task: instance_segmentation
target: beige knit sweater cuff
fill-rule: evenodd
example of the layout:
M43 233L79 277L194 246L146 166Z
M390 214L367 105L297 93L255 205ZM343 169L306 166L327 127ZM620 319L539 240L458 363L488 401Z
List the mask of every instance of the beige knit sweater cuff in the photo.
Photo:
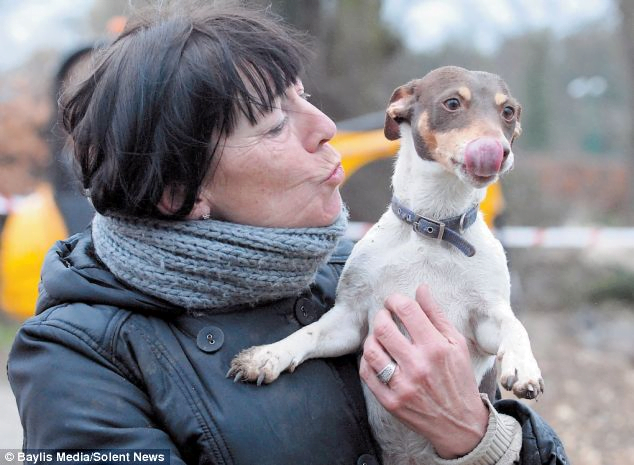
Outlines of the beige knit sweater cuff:
M485 435L479 444L468 454L460 458L448 460L440 457L434 454L432 464L437 465L510 465L519 460L519 454L522 444L522 434L521 427L516 419L510 416L498 413L490 402L487 394L481 394L483 401L489 410L489 421Z

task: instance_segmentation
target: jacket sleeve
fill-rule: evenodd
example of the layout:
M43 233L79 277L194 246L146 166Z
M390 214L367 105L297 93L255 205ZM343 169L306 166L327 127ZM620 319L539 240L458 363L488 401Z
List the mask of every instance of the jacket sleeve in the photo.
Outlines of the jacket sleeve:
M77 328L54 320L37 317L26 322L16 336L7 366L9 380L16 398L24 433L23 448L65 450L87 449L170 450L170 464L184 463L171 439L152 419L152 409L147 395L113 362L112 357L92 336Z
M515 400L509 399L507 400L498 400L494 405L497 411L514 418L518 421L522 429L522 447L520 453L520 464L525 465L567 465L569 462L564 449L563 444L553 429L535 412L527 406Z
M567 465L568 461L562 443L549 425L527 406L515 400L504 400L491 404L486 394L482 394L482 398L490 410L489 424L485 436L475 449L465 456L457 459L446 460L434 455L431 461L436 465L470 465L475 464L508 465L512 464L527 465Z
M520 426L514 418L500 413L494 408L486 394L481 394L482 399L489 411L489 420L485 434L479 444L470 452L466 455L455 459L444 459L432 452L429 462L434 465L513 465L517 462L522 444L522 438Z

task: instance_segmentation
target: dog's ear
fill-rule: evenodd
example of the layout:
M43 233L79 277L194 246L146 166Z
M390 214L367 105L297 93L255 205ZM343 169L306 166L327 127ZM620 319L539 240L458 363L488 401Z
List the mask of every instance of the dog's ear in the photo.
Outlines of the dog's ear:
M513 134L512 135L510 143L511 143L511 146L517 138L522 134L522 129L520 121L521 110L521 106L518 105L516 116L516 123Z
M403 122L410 123L414 98L415 83L413 81L397 88L393 93L386 111L384 130L385 137L389 140L397 140L400 136L400 131L399 124Z

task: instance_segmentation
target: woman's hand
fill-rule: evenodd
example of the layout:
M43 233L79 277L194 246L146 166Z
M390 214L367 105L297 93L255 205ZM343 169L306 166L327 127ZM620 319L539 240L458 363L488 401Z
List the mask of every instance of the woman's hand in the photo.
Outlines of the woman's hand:
M400 295L392 295L385 301L385 308L375 316L373 333L366 340L360 366L360 375L381 404L393 415L410 428L430 440L439 456L448 459L466 455L476 447L486 432L489 413L478 392L465 339L452 325L434 302L426 286L421 286L417 289L415 301ZM383 383L376 376L392 359L397 363L397 369L387 385ZM400 332L391 316L390 312L399 318L409 333L411 342Z

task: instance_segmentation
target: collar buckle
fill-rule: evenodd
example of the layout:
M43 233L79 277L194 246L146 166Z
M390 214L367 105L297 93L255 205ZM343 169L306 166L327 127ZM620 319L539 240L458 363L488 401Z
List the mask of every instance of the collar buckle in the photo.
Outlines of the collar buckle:
M464 222L466 217L469 212L470 211L466 211L460 216L459 225L459 233L462 234L464 233Z
M440 241L443 239L444 233L447 225L443 222L438 221L423 217L419 217L417 221L412 221L412 226L415 232L421 234L430 236L435 234L435 238ZM428 225L421 227L421 223L426 222ZM436 229L438 230L437 234L434 233Z

